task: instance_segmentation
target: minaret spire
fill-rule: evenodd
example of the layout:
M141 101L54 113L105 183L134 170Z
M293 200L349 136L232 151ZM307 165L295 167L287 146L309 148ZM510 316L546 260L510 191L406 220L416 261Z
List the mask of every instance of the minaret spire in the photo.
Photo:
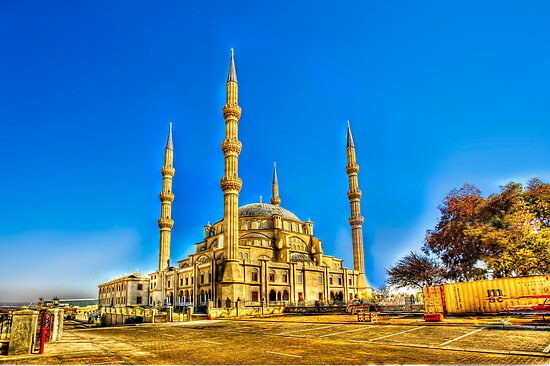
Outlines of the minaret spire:
M357 289L359 293L367 290L368 284L365 273L364 251L362 226L365 221L360 211L360 201L362 193L358 185L358 176L359 166L356 161L356 153L350 125L348 120L347 149L347 162L346 171L348 176L349 184L348 198L350 202L350 208L351 214L349 221L352 231L352 241L354 265L354 270L358 272L357 283Z
M350 121L348 120L347 140L347 148L351 147L355 148L354 143L351 131L350 125Z
M167 141L166 149L174 150L173 149L172 132L172 122L170 122L169 133Z
M238 176L238 158L242 148L242 144L238 139L238 126L241 115L241 109L238 103L238 88L233 49L232 50L229 71L226 86L226 103L222 110L225 121L225 138L222 143L222 149L224 156L224 175L221 180L221 188L224 194L223 244L224 250L224 267L222 279L222 301L230 300L233 304L237 299L244 299L243 277L237 256L239 243L238 203L239 199L239 193L242 187L242 181Z
M164 164L161 170L163 178L162 190L160 194L161 208L161 214L158 223L160 231L159 271L168 269L170 265L170 250L171 230L174 223L171 217L171 210L174 197L172 190L172 182L175 171L173 167L173 153L172 130L172 124L171 122L165 151Z
M231 48L231 58L230 65L227 82L231 82L230 81L237 83L237 77L234 59L234 50L235 49Z
M273 205L280 206L281 200L279 196L279 190L277 173L276 166L276 162L274 162L273 180L272 183L272 197L271 202Z

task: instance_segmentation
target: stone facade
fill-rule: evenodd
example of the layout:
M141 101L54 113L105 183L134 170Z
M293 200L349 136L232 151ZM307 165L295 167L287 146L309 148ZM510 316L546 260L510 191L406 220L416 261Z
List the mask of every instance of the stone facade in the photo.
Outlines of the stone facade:
M140 273L136 273L115 279L99 285L99 293L98 298L99 306L121 307L126 306L140 305L141 306L149 304L149 286L150 282L148 277Z
M357 178L358 166L355 160L355 145L349 144L352 130L348 130L348 162L347 171L350 183L349 197L351 206L352 248L354 252L354 269L344 268L341 259L325 254L320 239L314 236L313 222L300 220L294 213L282 207L276 167L273 176L271 203L253 203L239 207L239 194L243 183L238 175L238 158L243 146L238 139L238 127L241 109L238 103L238 86L234 56L232 51L229 74L226 85L226 103L223 108L226 130L221 146L224 157L224 173L220 183L224 196L224 217L213 225L207 224L204 228L204 239L196 244L196 252L177 262L177 266L170 266L170 233L174 223L171 218L171 206L174 199L172 188L174 151L171 125L165 152L165 160L162 168L163 184L161 195L161 216L158 221L160 232L159 269L149 275L147 305L154 306L172 305L177 308L192 305L199 311L211 300L216 308L226 308L240 306L281 305L287 303L312 303L319 300L325 301L334 300L346 301L355 297L368 296L370 290L365 275L362 232L363 218L360 214L360 192ZM115 284L119 279L100 286L100 305L104 306L131 303L130 301L120 301L121 290L111 295L102 294L101 289Z

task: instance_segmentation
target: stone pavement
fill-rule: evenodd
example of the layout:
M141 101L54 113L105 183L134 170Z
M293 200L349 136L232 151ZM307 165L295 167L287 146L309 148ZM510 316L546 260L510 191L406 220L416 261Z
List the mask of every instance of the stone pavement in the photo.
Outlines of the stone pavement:
M293 316L291 322L282 318L257 320L223 320L99 328L67 329L62 341L47 344L46 354L17 357L0 357L0 363L21 364L237 364L366 364L370 363L443 364L550 364L550 331L542 330L468 325L438 326L410 323L380 325L365 323L336 322L324 315L321 320L309 317L307 321Z

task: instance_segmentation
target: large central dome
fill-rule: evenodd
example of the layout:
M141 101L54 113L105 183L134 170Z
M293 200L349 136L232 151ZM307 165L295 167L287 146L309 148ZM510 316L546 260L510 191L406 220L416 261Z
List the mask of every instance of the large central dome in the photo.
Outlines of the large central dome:
M255 203L251 204L245 205L239 208L238 213L238 217L269 217L276 214L281 216L286 219L298 221L301 221L295 214L288 210L284 208L272 204L262 203Z

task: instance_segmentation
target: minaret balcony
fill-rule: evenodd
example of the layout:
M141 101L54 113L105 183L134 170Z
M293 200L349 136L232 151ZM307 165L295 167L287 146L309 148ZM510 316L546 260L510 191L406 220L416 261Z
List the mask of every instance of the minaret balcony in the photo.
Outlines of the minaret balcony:
M220 182L221 187L224 192L226 192L233 191L238 192L241 190L242 186L242 180L238 177L223 177Z
M348 199L351 201L360 200L362 196L362 192L359 190L356 190L352 191L348 191L347 196L348 194Z
M359 166L357 164L354 164L346 166L346 170L347 174L353 174L353 173L357 174L359 170Z
M239 155L242 149L242 144L240 141L236 140L224 140L222 143L222 150L225 155L227 152L231 152L236 154Z
M362 226L364 222L364 217L362 216L353 216L349 218L349 222L352 228Z
M175 172L175 169L173 167L167 166L163 166L161 170L163 176L174 176Z
M161 202L173 202L174 198L174 194L170 192L161 192L159 196Z
M170 229L173 227L174 223L174 221L169 218L162 218L158 219L158 225L161 230L164 229Z
M230 118L239 119L240 119L241 115L241 110L240 106L233 106L225 105L223 108L223 115L226 120Z

